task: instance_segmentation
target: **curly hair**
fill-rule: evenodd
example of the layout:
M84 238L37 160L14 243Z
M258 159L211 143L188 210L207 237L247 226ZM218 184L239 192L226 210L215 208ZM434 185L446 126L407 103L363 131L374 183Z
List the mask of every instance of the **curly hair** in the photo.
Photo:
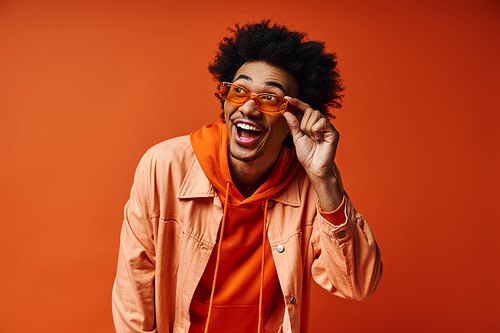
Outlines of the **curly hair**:
M247 62L256 61L263 61L271 65L283 68L295 78L298 84L298 91L297 98L309 104L313 109L317 110L330 117L329 108L340 108L342 100L344 87L338 71L336 53L326 53L324 42L314 41L306 41L307 33L292 31L284 26L280 26L275 24L271 26L269 19L260 23L254 23L241 26L236 24L235 29L229 29L233 36L226 37L220 42L218 52L214 60L209 66L209 70L216 82L232 81L240 67ZM216 94L220 100L223 108L224 100Z

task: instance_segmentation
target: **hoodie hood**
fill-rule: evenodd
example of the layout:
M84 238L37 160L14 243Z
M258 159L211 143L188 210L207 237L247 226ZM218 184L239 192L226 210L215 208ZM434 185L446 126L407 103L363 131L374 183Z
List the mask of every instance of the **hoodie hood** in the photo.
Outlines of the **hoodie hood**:
M248 198L244 198L234 185L232 180L228 162L228 134L226 124L221 120L213 124L205 126L199 130L192 132L190 136L191 145L204 173L210 182L216 189L221 200L231 206L259 203L269 198L283 188L290 180L294 175L299 165L299 163L295 155L295 149L284 144L282 148L279 156L270 174L265 182ZM230 195L226 194L227 182L230 182Z

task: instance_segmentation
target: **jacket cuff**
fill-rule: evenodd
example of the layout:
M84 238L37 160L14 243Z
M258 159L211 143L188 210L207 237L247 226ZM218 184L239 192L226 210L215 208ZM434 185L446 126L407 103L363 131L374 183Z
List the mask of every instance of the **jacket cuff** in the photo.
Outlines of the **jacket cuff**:
M335 226L340 226L346 223L347 221L347 215L345 211L345 196L344 196L340 205L338 208L331 212L325 212L321 209L319 201L319 199L317 203L317 209L320 216L327 221Z

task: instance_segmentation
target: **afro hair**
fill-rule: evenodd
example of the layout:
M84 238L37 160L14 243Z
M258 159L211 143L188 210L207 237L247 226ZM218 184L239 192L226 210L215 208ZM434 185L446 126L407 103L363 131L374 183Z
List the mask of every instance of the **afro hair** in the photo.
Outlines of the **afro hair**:
M219 45L219 49L214 60L209 66L209 70L215 80L219 83L225 81L232 82L239 68L245 63L255 61L263 61L271 65L285 69L295 78L298 84L298 91L297 98L310 105L313 109L317 110L330 117L329 108L340 108L342 100L344 87L338 71L336 53L327 53L323 42L305 40L307 36L304 32L291 31L286 26L271 25L269 19L260 23L253 23L242 26L236 25L234 29L230 29L232 35L223 39ZM223 99L216 94L220 98L223 107Z

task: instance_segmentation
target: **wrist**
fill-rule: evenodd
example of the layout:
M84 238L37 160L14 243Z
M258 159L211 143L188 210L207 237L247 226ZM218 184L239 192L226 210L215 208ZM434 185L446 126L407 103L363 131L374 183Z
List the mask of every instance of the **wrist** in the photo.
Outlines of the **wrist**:
M341 205L343 198L343 192L341 191L339 182L333 173L327 177L309 177L318 197L321 206L324 211L330 212L335 210Z

